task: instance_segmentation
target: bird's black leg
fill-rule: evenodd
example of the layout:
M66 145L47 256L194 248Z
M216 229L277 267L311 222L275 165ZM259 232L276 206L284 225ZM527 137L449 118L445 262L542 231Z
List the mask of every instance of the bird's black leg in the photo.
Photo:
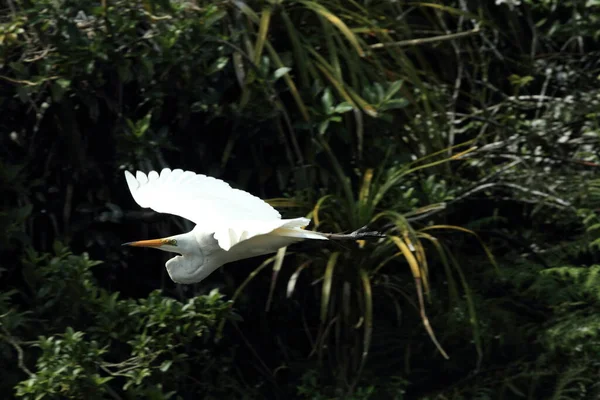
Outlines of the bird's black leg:
M347 234L337 233L319 233L321 234L329 239L338 240L350 240L373 239L378 239L388 237L383 233L375 231L369 231L366 225L358 229L353 232Z

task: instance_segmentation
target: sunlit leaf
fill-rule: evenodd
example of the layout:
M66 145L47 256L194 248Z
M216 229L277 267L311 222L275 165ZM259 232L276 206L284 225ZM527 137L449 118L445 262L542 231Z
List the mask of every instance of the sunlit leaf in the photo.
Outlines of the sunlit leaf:
M311 261L306 261L297 268L294 272L290 278L288 282L286 294L287 298L289 298L292 296L296 286L297 281L301 272L313 262Z
M290 70L291 72L291 68L287 67L280 67L274 71L273 75L276 80L287 74Z

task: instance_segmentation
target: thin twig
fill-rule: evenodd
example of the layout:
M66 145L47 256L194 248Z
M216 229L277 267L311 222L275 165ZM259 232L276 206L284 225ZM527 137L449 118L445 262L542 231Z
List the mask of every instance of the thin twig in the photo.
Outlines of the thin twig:
M450 122L448 136L449 149L448 150L448 156L452 156L452 147L454 144L456 127L455 126L458 99L462 83L463 73L463 61L460 54L460 50L456 42L452 41L451 45L454 51L456 59L456 75L452 97L451 96L452 102L450 106ZM446 32L447 36L451 34L449 29L443 18L441 17L439 13L436 13L442 26ZM461 32L464 20L464 16L462 14L459 19L458 28Z
M25 62L32 63L37 61L45 57L50 51L54 51L56 49L51 47L46 47L45 49L38 53L40 53L40 54L31 58L27 58L23 60Z
M487 176L475 183L475 184L452 200L440 204L440 206L422 214L417 215L413 217L406 215L407 221L412 222L433 216L441 211L446 209L451 205L464 199L481 190L494 186L494 183L485 183L500 175L520 162L520 160L515 160L492 174Z
M22 80L11 78L6 76L0 75L0 79L2 79L12 83L19 84L23 84L29 86L36 86L44 83L50 80L61 78L58 76L51 76L37 82L35 82L27 80Z
M388 43L379 43L368 46L372 49L379 49L389 47L405 47L424 44L431 43L441 42L465 37L473 35L478 33L482 30L478 27L476 27L469 31L463 32L459 32L445 35L441 35L427 38L422 38L406 40Z
M548 160L557 161L574 164L581 166L590 167L600 167L600 164L589 161L578 159L572 159L564 157L545 155L522 155L517 153L511 152L504 152L500 153L494 152L490 152L490 156L495 156L507 158L513 158L514 156L518 156L524 159L530 159L537 158L543 160Z
M19 344L11 335L5 327L0 323L0 327L4 333L4 338L7 342L13 346L17 353L18 361L18 367L23 371L31 377L35 375L27 367L24 362L24 354L23 350Z

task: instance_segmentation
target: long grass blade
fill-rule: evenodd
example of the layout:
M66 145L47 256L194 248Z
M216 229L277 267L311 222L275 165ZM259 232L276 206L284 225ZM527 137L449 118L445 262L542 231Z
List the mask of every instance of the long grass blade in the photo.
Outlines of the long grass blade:
M318 70L329 80L332 85L337 91L340 96L347 102L353 106L353 107L358 108L358 106L354 100L347 91L345 85L339 80L335 76L326 65L328 65L319 60L317 60L315 64ZM314 55L316 54L311 51Z
M448 257L457 273L462 284L466 299L469 316L469 320L472 327L473 337L478 356L477 365L478 370L483 359L483 349L481 336L479 326L479 322L471 290L465 275L460 265L451 253L447 251Z
M476 147L472 145L477 139L472 139L452 146L446 147L440 150L431 153L421 157L405 165L407 169L413 165L418 164L427 160L438 156L442 154L446 154L452 150L468 146L472 146L459 154L465 154L472 151L476 150Z
M434 333L426 313L423 295L423 287L421 270L416 259L407 245L399 236L390 236L390 238L402 252L410 267L414 278L419 302L420 316L425 329L433 343L438 349L444 358L449 359L449 357L441 346Z
M420 241L416 238L418 240L411 240L409 231L405 231L405 242L410 244L414 249L415 254L422 273L423 279L423 283L426 295L429 301L431 301L430 295L429 276L429 268L427 260L424 249Z
M333 69L334 74L338 79L342 79L342 71L338 54L338 49L334 42L334 37L336 33L333 30L331 24L327 23L323 17L319 15L319 19L323 28L323 35L327 48L327 53L329 57L330 63Z
M362 204L367 204L369 199L371 184L373 178L374 172L373 168L368 168L363 175L363 180L359 194L359 202L364 203Z
M369 351L371 342L373 325L373 304L371 282L368 273L362 267L359 272L363 287L364 303L364 323L363 344L363 348L360 365L356 377L356 381L358 381L365 364Z
M310 116L307 108L303 101L294 81L291 77L289 73L283 75L284 80L295 102L305 121L310 121ZM269 41L266 41L265 45L269 54L271 58L274 62L277 68L284 68L285 66L281 59Z
M358 202L358 224L362 226L367 225L367 224L371 218L372 210L370 206L370 196L372 183L374 171L371 167L364 172L363 177L362 183L359 191Z
M331 296L331 290L333 278L333 274L335 266L337 262L340 252L335 252L330 255L326 268L322 288L321 310L320 317L322 324L326 320L328 308L330 302Z
M324 6L314 1L300 1L304 6L327 19L331 23L340 30L340 31L353 46L362 58L365 54L365 53L360 44L359 39L345 23L336 15L331 12Z
M446 203L441 202L443 203L436 203L421 207L417 209L411 211L404 214L403 213L404 217L409 218L426 215L433 212L446 208Z
M282 247L277 251L273 265L273 269L272 276L269 293L265 310L267 313L270 309L272 298L275 288L278 275L283 263L284 258L286 253L287 247Z
M445 250L439 242L439 240L433 236L423 232L419 232L418 236L427 240L433 244L438 254L446 275L446 279L448 284L448 288L449 296L456 305L460 299L457 288L456 282L452 273L448 259L446 255Z
M253 22L257 24L259 23L259 18L257 13L243 1L238 0L234 0L233 3L235 6L239 8L241 12L245 15Z
M415 279L421 279L422 277L421 270L416 259L409 248L406 244L403 239L397 236L388 236L392 241L398 248L401 251L409 265L412 274Z
M352 87L362 87L362 81L359 81L359 76L366 79L366 71L363 70L364 64L359 56L355 52L348 48L347 44L337 31L333 31L331 38L335 42L331 45L335 46L336 53L339 53L339 57L344 61L345 73L347 71ZM342 77L341 73L337 76ZM332 67L336 65L332 63Z
M262 12L259 25L259 29L255 45L254 52L254 61L256 65L260 64L260 61L265 42L267 38L271 17L271 7L266 7Z
M382 268L388 264L393 260L403 255L404 254L400 251L386 258L382 261L373 269L372 274L372 275L376 275L379 271Z
M264 269L276 260L276 256L274 256L269 258L252 271L242 284L238 286L232 297L232 303L234 303L241 294L247 285ZM217 329L217 337L221 336L222 332L226 319L223 319L219 325Z
M297 281L302 270L309 266L309 265L313 262L309 260L300 265L292 275L289 280L287 286L286 297L289 298L293 295Z
M333 195L325 195L320 198L315 205L312 211L312 216L315 227L315 229L319 226L321 222L319 213L326 201L333 198Z
M335 77L331 67L324 58L315 51L309 48L309 52L316 58L315 64L317 68L329 81L338 92L341 97L355 108L360 107L364 112L373 117L377 117L378 114L375 108L352 90L349 86L345 85L342 81Z
M477 20L479 19L478 15L450 6L446 6L442 4L435 3L419 2L410 2L406 4L409 6L422 7L427 7L436 9L441 10L453 15L462 16L472 20Z
M488 247L477 233L469 229L463 227L451 225L436 225L432 226L426 227L420 230L421 232L433 230L454 230L464 232L474 236L482 247L488 258L498 274L502 273L501 272L498 266L492 253Z
M304 207L307 205L295 199L289 198L272 198L270 199L265 199L265 203L266 202L273 207L278 208L299 208Z
M337 178L342 185L343 190L346 198L347 208L348 211L352 217L355 215L354 210L354 195L352 189L351 183L349 179L344 172L343 169L329 145L324 139L318 136L318 142L323 148L328 156L337 176Z
M382 185L381 184L373 201L373 206L376 206L385 196L388 191L397 184L398 184L403 177L419 170L429 168L459 159L455 156L451 156L440 160L438 160L425 164L414 167L409 166L415 162L410 163L391 174ZM465 154L469 152L474 151L477 147L472 147L461 153L461 154ZM422 160L430 156L420 158Z
M423 297L423 291L420 279L415 279L415 283L417 288L417 294L419 302L420 314L423 324L432 341L437 348L445 359L449 359L449 357L441 346L436 337L434 333L428 318L425 311L425 307Z
M285 10L281 10L280 14L285 26L292 45L292 49L294 54L296 68L296 72L300 78L300 84L305 87L310 87L310 82L308 74L309 72L309 68L312 68L308 59L306 52L302 46L302 44L298 32L294 26L288 14Z

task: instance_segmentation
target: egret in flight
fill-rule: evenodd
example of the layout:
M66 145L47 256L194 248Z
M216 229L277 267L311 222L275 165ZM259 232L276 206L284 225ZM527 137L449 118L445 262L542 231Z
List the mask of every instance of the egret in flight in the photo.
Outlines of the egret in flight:
M188 171L164 168L160 173L152 171L147 174L137 170L136 176L125 170L125 176L130 192L138 205L162 213L167 213L185 218L196 224L190 232L159 239L137 241L123 244L130 246L154 248L179 254L166 262L166 268L171 279L177 283L188 284L200 282L222 265L235 261L276 252L279 248L307 239L321 240L336 239L359 239L365 237L384 237L380 234L360 229L350 234L330 234L304 230L311 220L306 218L282 219L280 213L264 201L242 190L232 188L222 180Z

